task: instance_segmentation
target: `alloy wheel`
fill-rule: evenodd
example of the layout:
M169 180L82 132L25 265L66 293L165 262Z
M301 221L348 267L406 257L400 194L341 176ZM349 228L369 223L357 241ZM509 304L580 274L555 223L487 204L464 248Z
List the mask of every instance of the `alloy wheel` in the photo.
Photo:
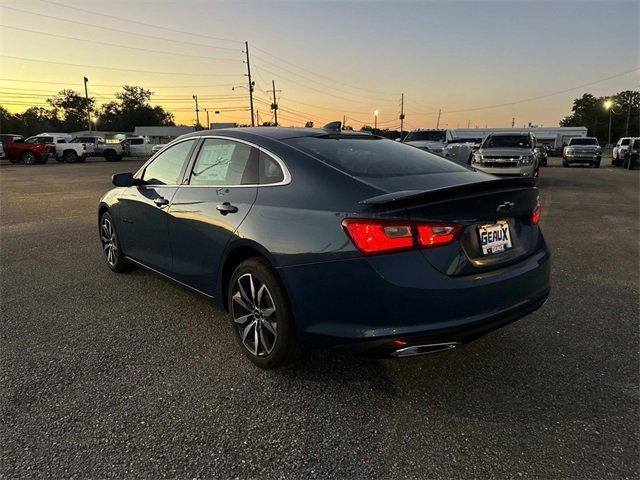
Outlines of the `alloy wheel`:
M235 283L232 298L231 312L240 338L246 349L252 354L259 357L267 356L273 351L277 337L276 309L273 298L266 285L249 272L240 276Z
M116 239L115 231L110 219L106 216L102 220L100 231L100 235L105 256L107 261L111 267L115 267L118 259L118 249Z

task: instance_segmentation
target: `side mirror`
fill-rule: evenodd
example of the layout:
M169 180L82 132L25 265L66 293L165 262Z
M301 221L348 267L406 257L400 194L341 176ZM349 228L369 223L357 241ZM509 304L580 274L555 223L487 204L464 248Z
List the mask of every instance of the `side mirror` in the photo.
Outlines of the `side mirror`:
M125 173L121 173L112 175L112 183L117 187L129 187L134 185L134 181L133 174L129 172Z

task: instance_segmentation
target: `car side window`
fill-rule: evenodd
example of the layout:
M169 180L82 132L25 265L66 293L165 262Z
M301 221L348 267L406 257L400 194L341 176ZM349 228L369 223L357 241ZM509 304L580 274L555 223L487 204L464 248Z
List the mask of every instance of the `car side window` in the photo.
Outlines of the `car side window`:
M176 185L180 183L180 174L185 163L194 144L197 139L192 139L178 143L167 149L159 155L146 167L142 178L147 184L154 185Z
M259 185L265 185L277 183L284 181L285 176L280 165L269 155L261 151L259 159Z
M190 185L221 185L228 186L257 184L256 168L259 151L250 145L227 139L210 138L204 140L197 157L190 178Z

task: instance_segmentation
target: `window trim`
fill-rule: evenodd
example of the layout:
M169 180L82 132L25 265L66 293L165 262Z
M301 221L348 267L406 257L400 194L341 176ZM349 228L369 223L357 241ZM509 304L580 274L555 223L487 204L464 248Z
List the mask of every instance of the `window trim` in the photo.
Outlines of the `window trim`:
M196 151L194 151L185 172L183 181L188 182L182 184L181 187L196 188L238 188L269 187L286 185L291 183L292 179L291 175L283 160L280 157L266 149L252 142L237 138L218 135L205 135L197 137L200 141ZM265 184L255 183L257 184L229 185L193 185L189 183L192 172L199 152L202 145L206 139L219 139L241 143L248 145L269 156L279 165L283 173L284 179L280 182Z

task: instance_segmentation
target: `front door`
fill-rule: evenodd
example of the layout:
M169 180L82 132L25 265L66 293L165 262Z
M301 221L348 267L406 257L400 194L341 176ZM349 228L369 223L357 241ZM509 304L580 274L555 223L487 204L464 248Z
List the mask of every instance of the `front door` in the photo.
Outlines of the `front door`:
M250 210L257 196L257 179L259 150L245 143L229 139L215 138L205 138L198 153L190 175L189 184L181 186L176 193L170 206L169 233L173 257L173 276L178 280L209 295L214 295L223 251Z
M123 250L127 256L164 273L170 273L173 261L169 242L168 227L168 211L182 178L183 171L196 140L190 139L174 145L155 158L144 170L141 175L142 185L122 189L119 199L120 236Z

